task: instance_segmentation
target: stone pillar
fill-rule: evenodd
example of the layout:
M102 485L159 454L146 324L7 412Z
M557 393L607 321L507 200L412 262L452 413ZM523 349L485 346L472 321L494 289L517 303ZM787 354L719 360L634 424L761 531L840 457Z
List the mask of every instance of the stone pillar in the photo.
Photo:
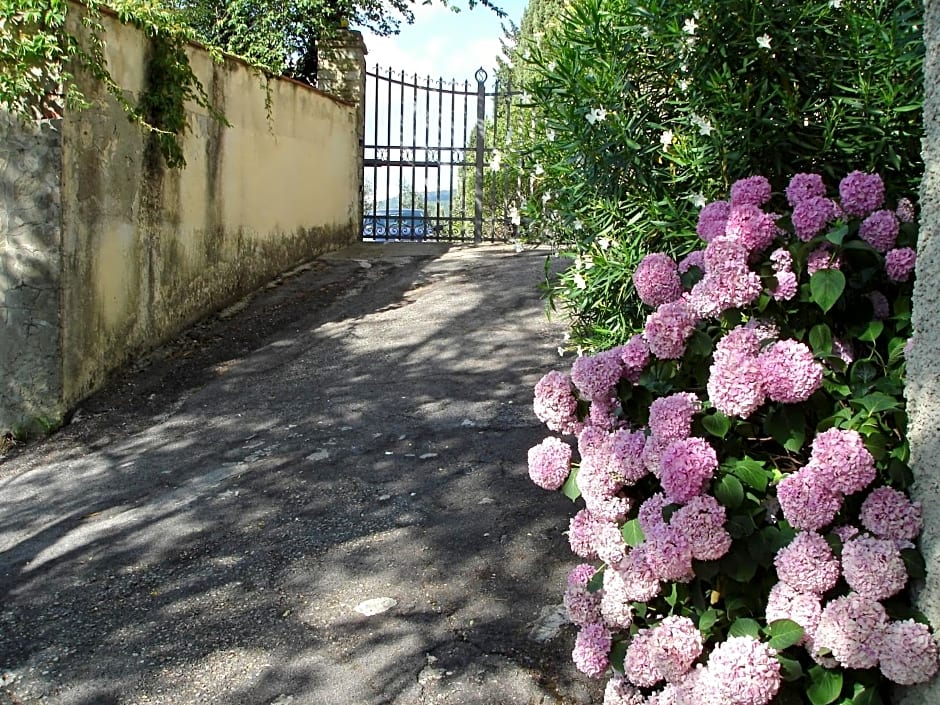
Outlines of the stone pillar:
M363 212L363 175L365 119L366 65L365 58L367 51L361 32L341 28L332 38L321 41L318 46L317 88L323 91L355 105L357 109L357 120L359 175L359 195L356 222L361 224Z
M925 41L926 45L924 117L925 135L923 146L925 169L920 196L920 227L913 301L914 345L908 356L906 394L908 403L911 464L915 479L912 496L923 505L924 523L921 545L928 573L925 583L916 590L916 605L929 619L934 628L940 630L940 377L937 366L937 357L940 352L940 0L927 0L925 4ZM906 705L940 703L940 678L935 678L930 684L901 690L897 701Z
M0 379L0 433L7 430L26 433L41 433L60 424L63 413L60 319L61 257L61 120L27 124L0 110Z

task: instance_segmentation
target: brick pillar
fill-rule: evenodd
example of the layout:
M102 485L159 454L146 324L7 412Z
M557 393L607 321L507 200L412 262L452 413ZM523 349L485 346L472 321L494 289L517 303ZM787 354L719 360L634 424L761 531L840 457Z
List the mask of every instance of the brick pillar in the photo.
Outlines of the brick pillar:
M365 57L367 51L361 32L341 28L332 38L321 41L318 47L318 61L317 88L323 91L355 105L357 109L357 121L359 173L359 194L356 223L361 223L363 212L363 177L365 109L366 66Z

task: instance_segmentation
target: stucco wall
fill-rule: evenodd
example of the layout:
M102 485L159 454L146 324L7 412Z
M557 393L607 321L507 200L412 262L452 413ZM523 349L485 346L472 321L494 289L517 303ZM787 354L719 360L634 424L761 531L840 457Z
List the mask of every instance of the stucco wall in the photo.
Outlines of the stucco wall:
M188 52L195 72L232 127L224 127L194 105L189 112L191 130L182 141L186 168L169 169L148 144L148 136L131 122L100 86L89 80L83 90L96 103L90 110L73 112L39 130L21 128L5 120L0 127L0 242L4 243L0 290L5 327L1 339L38 335L34 324L25 325L15 312L21 286L15 274L30 248L39 253L36 277L52 298L29 315L52 321L53 354L59 365L29 353L24 366L49 372L47 383L35 375L34 390L19 397L47 396L41 414L55 418L101 383L107 373L131 357L171 336L192 321L250 291L294 265L358 239L361 174L357 107L290 80L270 83L271 113L265 107L265 90L259 77L238 60L215 65L204 51L193 46ZM113 76L135 102L144 85L149 39L112 17L104 16L108 64ZM1 400L0 431L40 414L31 405L9 401L9 388ZM0 346L0 371L10 387L19 375L15 350ZM13 229L12 223L25 219L30 225ZM39 204L55 200L53 209Z
M940 43L940 2L930 0L926 2L925 35L927 55L925 70L924 143L925 172L920 195L921 211L913 313L915 336L907 365L908 375L906 393L908 404L911 463L916 481L912 491L914 498L923 504L924 529L920 540L928 571L927 580L917 589L917 604L930 620L935 629L940 629L940 376L937 365L937 355L940 350ZM936 678L927 685L902 690L897 700L905 705L940 703L940 679Z

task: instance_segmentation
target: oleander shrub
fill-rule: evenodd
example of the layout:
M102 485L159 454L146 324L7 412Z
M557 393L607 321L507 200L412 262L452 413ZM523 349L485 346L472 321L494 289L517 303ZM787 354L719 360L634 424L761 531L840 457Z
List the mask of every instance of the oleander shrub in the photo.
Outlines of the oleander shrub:
M550 371L535 386L535 412L554 434L529 451L529 473L536 484L584 504L571 520L568 536L572 550L584 561L570 572L564 596L569 618L578 628L572 660L587 675L608 679L604 705L756 705L794 703L857 705L884 702L891 684L908 685L929 680L938 669L938 645L926 619L912 607L906 588L924 576L925 563L915 543L921 528L921 508L906 495L911 482L904 396L905 351L911 343L911 301L916 223L911 201L889 202L880 176L853 170L828 194L821 173L797 173L783 190L784 207L776 207L771 182L761 175L734 182L728 199L706 204L695 226L701 245L678 261L665 252L643 258L630 276L647 312L643 331L621 346L576 358L569 371Z
M922 4L915 0L769 2L765 0L574 0L543 26L541 36L523 37L514 55L530 116L513 129L515 149L505 168L517 170L523 193L529 195L522 217L534 237L552 239L573 261L573 268L552 287L553 302L572 317L573 341L591 349L624 342L638 323L638 302L630 280L623 278L624 264L631 270L651 250L683 255L693 247L698 210L748 174L763 174L778 194L795 173L817 172L832 186L843 175L857 169L880 173L890 199L915 192L923 167L920 155L923 57Z

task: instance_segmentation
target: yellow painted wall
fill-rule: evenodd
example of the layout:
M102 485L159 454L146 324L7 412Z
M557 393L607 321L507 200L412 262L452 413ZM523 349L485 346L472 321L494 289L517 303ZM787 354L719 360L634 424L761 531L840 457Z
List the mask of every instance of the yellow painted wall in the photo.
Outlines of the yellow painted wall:
M297 264L357 239L359 228L357 213L361 182L356 108L295 82L280 80L271 83L272 112L266 113L264 82L245 65L232 59L215 65L204 51L193 46L188 52L195 72L232 127L222 127L203 110L191 105L190 131L183 140L186 168L170 169L147 152L148 135L127 120L118 104L91 81L85 91L97 100L93 109L68 113L62 121L62 279L61 286L63 393L66 406L88 394L110 371L136 353L156 345L196 319L223 306ZM105 15L108 65L118 84L129 88L134 101L143 87L149 40L137 31Z

